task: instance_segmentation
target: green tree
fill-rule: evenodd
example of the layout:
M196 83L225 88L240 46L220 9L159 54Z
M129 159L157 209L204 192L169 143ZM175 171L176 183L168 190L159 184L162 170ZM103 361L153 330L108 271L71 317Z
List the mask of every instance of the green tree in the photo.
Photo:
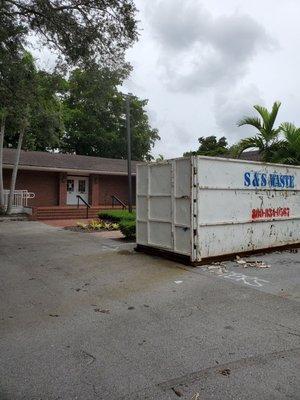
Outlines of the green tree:
M196 155L213 156L218 156L227 155L229 152L227 140L224 136L219 139L218 140L216 136L209 136L207 137L201 137L197 140L200 144L200 145L197 151L192 151L184 153L184 156Z
M16 25L18 32L22 32L24 40L30 35L34 34L38 36L44 44L48 45L61 55L68 65L85 65L95 63L104 65L124 63L124 51L132 45L137 38L137 24L135 19L136 9L133 0L78 0L74 1L66 0L1 0L0 12L10 24ZM15 42L16 32L10 31L6 41Z
M0 139L0 209L3 205L2 152L6 125L11 125L9 142L13 140L14 132L18 131L18 135L15 134L14 143L18 142L18 149L12 182L13 186L18 166L18 159L24 135L30 126L32 133L27 135L27 141L31 147L40 148L49 148L56 144L48 142L49 138L47 134L41 146L41 137L37 140L33 132L41 132L45 125L52 128L52 139L58 133L60 123L56 125L57 117L57 108L53 106L54 102L50 99L51 104L40 105L40 97L38 92L33 90L34 83L37 78L35 68L29 68L29 56L25 49L27 39L33 35L38 36L44 44L55 50L60 56L59 65L65 67L103 65L117 67L126 65L124 61L125 50L137 40L137 24L135 18L136 10L133 0L78 0L74 1L66 0L6 0L0 2L0 116L1 120ZM39 110L30 121L30 111L35 98L35 108ZM42 111L47 109L43 116Z
M26 52L22 53L20 52L12 58L7 56L5 59L5 65L1 65L1 78L0 92L3 96L0 95L0 109L6 113L6 122L11 119L15 128L18 132L18 141L16 157L12 173L9 200L7 209L7 213L10 214L12 209L19 160L22 143L25 132L28 126L29 111L32 100L34 97L36 80L35 80L36 72L32 56Z
M11 213L18 168L20 152L23 145L23 140L28 138L28 143L32 145L35 143L47 143L48 145L56 139L57 132L63 132L62 127L62 114L59 110L60 106L55 99L50 96L45 83L48 81L50 75L36 70L33 58L28 52L24 51L14 55L13 57L5 57L5 63L0 65L0 109L5 116L5 125L7 132L5 136L1 133L1 138L4 138L5 145L11 145L17 148L15 163L12 174L10 192L7 213ZM51 84L51 92L53 92L53 84Z
M14 98L14 76L17 72L23 52L22 41L24 31L22 27L17 23L16 19L10 18L7 12L11 6L7 3L2 1L0 5L0 116L1 120L0 139L0 212L4 212L3 170L2 166L3 160L3 150L4 138L8 113L12 111L12 106Z
M287 164L296 165L300 165L300 128L296 127L295 125L291 123L286 122L281 125L281 131L284 135L284 139L280 141L275 152L271 161L276 162Z
M30 102L28 121L28 128L23 143L22 148L27 150L48 151L59 148L61 139L64 133L63 112L61 97L66 89L66 84L60 75L55 73L51 74L44 71L35 71L35 82L34 95ZM6 133L4 143L5 147L16 147L18 142L18 127L12 114L6 121Z
M63 103L64 110L65 132L61 147L62 151L84 155L118 158L126 158L126 133L125 96L117 89L129 72L123 69L112 71L106 68L94 68L87 70L73 70L68 83L68 90ZM141 100L135 96L131 96L131 105L132 158L137 160L150 159L150 152L155 142L159 137L156 129L151 128L145 108L148 100Z
M274 153L278 147L280 127L275 128L275 123L281 103L276 101L273 105L271 112L270 112L264 107L257 105L254 106L254 108L258 113L260 117L246 117L238 122L238 126L249 125L253 127L258 131L256 135L252 137L246 138L241 140L238 145L238 156L247 149L252 148L257 148L264 161L271 161Z

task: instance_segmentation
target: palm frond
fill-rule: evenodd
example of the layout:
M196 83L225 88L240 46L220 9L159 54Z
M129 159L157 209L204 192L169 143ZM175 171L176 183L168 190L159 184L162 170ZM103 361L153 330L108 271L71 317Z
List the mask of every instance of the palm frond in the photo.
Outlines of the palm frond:
M261 117L262 118L264 127L267 127L270 115L269 111L265 107L258 105L254 105L254 109L258 112Z
M237 124L239 127L245 125L250 125L254 127L260 131L262 127L260 118L255 117L245 117L239 121L238 120L238 124Z
M256 148L260 149L261 143L261 139L256 136L254 137L247 138L240 140L240 141L237 145L237 151L236 149L237 158L239 158L242 153L246 150L252 148Z
M279 109L281 105L281 103L277 101L273 103L272 110L270 113L266 108L259 105L255 105L254 108L260 115L262 118L264 127L267 132L271 132L273 129L276 118L278 114Z
M288 122L283 122L285 123L282 123L280 127L281 129L284 133L295 132L300 129L298 128L292 123Z
M285 123L281 124L281 128L284 134L287 143L291 150L298 151L299 151L299 158L300 156L300 128L297 128L294 124L285 122L287 123Z
M271 130L272 130L276 119L278 114L279 109L281 105L281 102L277 101L273 104L271 113L269 114L268 129Z

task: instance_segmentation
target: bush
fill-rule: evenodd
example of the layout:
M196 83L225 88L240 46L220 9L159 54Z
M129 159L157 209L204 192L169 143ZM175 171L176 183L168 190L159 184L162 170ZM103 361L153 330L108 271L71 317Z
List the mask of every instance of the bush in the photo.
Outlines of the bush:
M124 219L119 222L119 226L122 233L127 239L131 239L131 240L136 238L136 225L135 220L128 220Z
M106 210L108 211L103 211L99 212L98 216L101 220L102 219L108 220L114 222L119 222L124 220L129 221L127 220L134 221L136 217L135 212L129 213L129 211L125 210Z

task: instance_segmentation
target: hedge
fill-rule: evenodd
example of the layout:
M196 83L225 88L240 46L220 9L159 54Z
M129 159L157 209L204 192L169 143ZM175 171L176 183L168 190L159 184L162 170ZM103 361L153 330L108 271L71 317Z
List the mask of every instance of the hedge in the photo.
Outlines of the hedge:
M124 219L126 220L122 220L119 222L119 226L122 233L127 239L135 239L136 237L136 224L135 220L128 220Z
M115 222L119 222L123 220L126 220L135 221L136 217L136 216L135 212L129 213L129 211L125 210L106 210L108 211L103 211L99 212L98 217L101 219L110 220L108 221Z
M132 240L136 238L136 214L135 212L129 213L129 211L125 210L106 210L108 211L103 211L99 212L98 217L101 219L107 220L109 221L118 223L120 229L123 235L128 239Z

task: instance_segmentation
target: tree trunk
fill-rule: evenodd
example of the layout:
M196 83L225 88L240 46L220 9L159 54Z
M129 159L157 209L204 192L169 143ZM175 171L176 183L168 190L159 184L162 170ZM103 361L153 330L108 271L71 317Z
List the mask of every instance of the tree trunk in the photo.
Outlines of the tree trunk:
M20 154L25 130L25 127L22 127L20 133L18 141L18 145L17 150L16 157L13 169L11 180L10 192L9 196L8 205L7 209L6 214L10 215L12 211L14 195L16 183L17 174L18 170Z
M4 195L3 176L3 145L4 141L5 125L5 116L2 116L1 120L0 137L0 214L4 212L4 207L5 209L4 202Z

